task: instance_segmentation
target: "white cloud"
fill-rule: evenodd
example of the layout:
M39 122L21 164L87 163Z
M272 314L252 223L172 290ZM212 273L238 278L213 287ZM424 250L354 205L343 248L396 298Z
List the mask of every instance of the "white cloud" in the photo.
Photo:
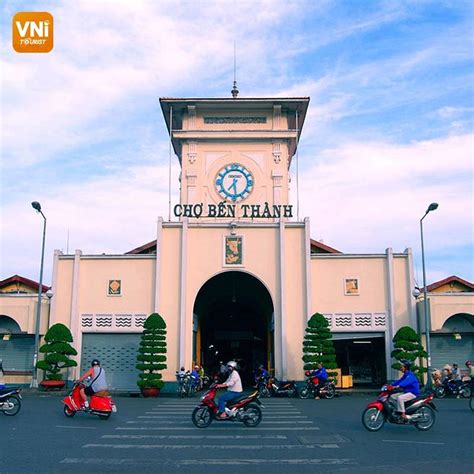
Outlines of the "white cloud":
M403 251L407 246L418 250L419 238L419 221L429 204L434 201L439 203L439 208L425 223L429 230L430 248L433 252L472 245L473 227L473 176L472 159L473 135L462 135L404 145L384 143L344 143L332 150L326 150L314 159L315 164L305 169L300 178L300 188L301 216L311 216L313 236L345 252L381 252L387 247L393 247L395 251Z

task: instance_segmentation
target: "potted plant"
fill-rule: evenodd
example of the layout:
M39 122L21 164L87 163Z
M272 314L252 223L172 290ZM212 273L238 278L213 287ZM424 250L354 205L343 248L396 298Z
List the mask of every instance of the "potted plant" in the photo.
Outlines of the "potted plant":
M45 343L40 347L39 352L45 354L44 359L37 362L36 367L45 372L45 379L39 384L46 389L60 389L64 387L65 383L61 369L78 366L76 361L70 359L70 356L77 355L77 351L72 347L73 338L69 329L64 324L58 323L49 328L44 337Z
M407 360L412 363L411 370L417 377L420 381L423 380L423 374L427 372L426 368L416 365L416 361L417 359L421 360L427 357L427 353L422 346L420 337L410 326L402 326L393 337L394 349L390 355L398 361L392 364L392 369L400 370L401 366L399 361L403 360Z
M138 352L136 368L141 371L137 384L140 388L141 392L144 397L157 396L164 385L160 371L167 368L166 361L166 324L162 317L157 313L152 313L145 321Z

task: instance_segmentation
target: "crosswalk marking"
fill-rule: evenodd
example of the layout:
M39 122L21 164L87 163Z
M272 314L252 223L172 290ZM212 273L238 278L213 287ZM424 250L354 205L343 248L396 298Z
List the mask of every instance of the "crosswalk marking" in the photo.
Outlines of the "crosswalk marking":
M130 430L153 431L155 430L160 431L172 430L176 431L180 431L191 430L195 432L198 428L194 427L195 426L185 427L177 426L173 427L163 426L153 427L116 427L115 430ZM282 427L261 427L260 426L249 429L261 431L268 430L274 431L276 430L281 431L285 431L320 430L320 428L315 426L309 427L304 426L292 427L280 426ZM212 430L217 431L227 429L229 428L229 422L220 422L216 421L216 423L205 429L208 432ZM248 430L249 428L243 426L239 423L240 424L233 424L233 429Z
M82 448L121 449L159 449L163 450L172 449L220 449L229 450L229 445L201 444L192 444L186 445L178 444L174 445L160 444L118 444L96 443L90 443L82 446ZM313 449L317 447L316 445L291 444L259 445L252 444L248 445L232 445L232 451L240 450L283 449Z
M221 435L223 434L215 435L148 435L102 435L101 439L174 439L205 439L226 440L230 439L239 440L270 439L285 440L289 438L284 435Z
M175 425L180 424L188 424L192 423L191 419L185 421L175 420L162 420L158 421L150 420L145 420L135 421L133 420L125 422L128 424L160 424L160 425L165 424ZM261 421L260 425L265 424L312 424L314 421L306 420L298 420L294 421L288 420L270 420L266 421ZM220 421L216 421L216 423L223 423Z
M347 458L325 458L327 459L315 458L313 456L311 458L295 459L264 459L260 458L254 459L234 459L230 458L222 459L191 459L165 460L161 458L137 458L116 458L112 459L108 458L65 458L59 462L62 464L99 465L129 466L146 466L169 465L182 466L211 465L220 465L224 466L235 465L307 465L315 466L330 465L355 465L359 464L353 459Z

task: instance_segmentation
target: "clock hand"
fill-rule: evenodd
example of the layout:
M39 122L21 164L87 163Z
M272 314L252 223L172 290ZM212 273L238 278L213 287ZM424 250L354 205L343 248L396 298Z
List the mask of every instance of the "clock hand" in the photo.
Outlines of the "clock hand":
M232 188L234 190L233 192L234 194L238 194L237 187L237 178L233 178L233 182L232 183L228 188L229 192Z

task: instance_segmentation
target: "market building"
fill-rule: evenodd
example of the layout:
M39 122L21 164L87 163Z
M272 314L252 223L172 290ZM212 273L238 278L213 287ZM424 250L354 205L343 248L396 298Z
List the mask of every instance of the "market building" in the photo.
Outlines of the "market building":
M110 388L121 390L137 390L136 352L144 320L152 312L159 312L167 322L168 368L164 373L164 380L174 382L176 369L197 363L209 370L220 360L238 359L246 378L259 363L267 365L277 377L303 380L302 344L308 318L318 311L328 319L335 343L338 364L343 375L352 375L354 384L380 383L393 376L391 366L392 337L400 326L418 328L416 302L412 295L414 284L412 250L395 252L389 247L382 254L346 254L312 239L309 218L300 218L290 199L290 169L294 160L309 104L309 97L292 98L161 98L160 103L174 153L181 166L179 203L171 203L168 219L158 218L155 240L121 255L87 255L78 250L71 256L55 250L53 269L49 324L62 322L71 328L82 371L92 358L99 358L107 371Z

